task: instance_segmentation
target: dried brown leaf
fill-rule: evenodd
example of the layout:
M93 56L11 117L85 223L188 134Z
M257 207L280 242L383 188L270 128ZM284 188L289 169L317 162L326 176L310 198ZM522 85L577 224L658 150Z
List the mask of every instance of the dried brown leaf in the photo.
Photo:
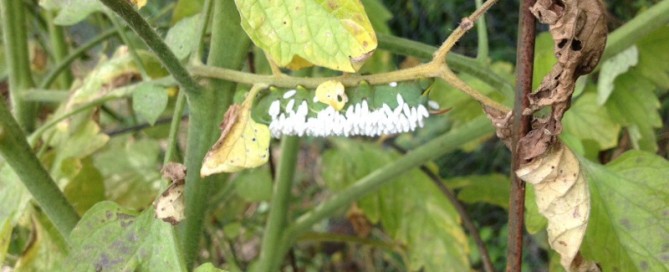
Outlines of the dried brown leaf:
M561 264L568 271L578 271L583 267L591 267L581 258L576 258L587 227L590 210L590 198L587 183L578 160L571 150L557 142L546 154L527 164L523 165L515 172L521 179L535 186L536 200L540 213L549 220L547 229L549 244L561 257Z

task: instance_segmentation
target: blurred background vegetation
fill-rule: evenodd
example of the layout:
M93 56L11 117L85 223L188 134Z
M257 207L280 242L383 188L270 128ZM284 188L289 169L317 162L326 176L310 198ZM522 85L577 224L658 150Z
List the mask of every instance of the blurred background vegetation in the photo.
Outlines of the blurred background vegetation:
M81 205L82 210L103 199L112 199L130 208L145 209L158 192L160 180L156 172L169 126L170 115L164 113L153 127L137 118L130 100L107 105L101 108L100 120L103 132L111 137L110 142L92 158L83 161L83 165L95 165L97 169L87 174L105 180L104 190L87 193L96 197ZM266 171L241 174L215 188L209 201L210 213L206 219L205 236L199 256L200 260L245 269L256 256L268 208L267 201L271 194L271 168ZM373 267L378 271L402 271L406 268L401 256L387 249L397 245L354 237L362 231L367 231L379 241L389 241L379 226L372 226L364 219L355 220L356 213L350 211L347 215L332 219L317 227L333 235L326 237L315 235L303 237L305 241L327 241L322 243L301 243L291 251L287 266L295 265L301 271L368 271ZM473 0L382 0L383 4L391 16L388 22L388 31L395 35L437 47L457 25L462 17L476 8ZM494 138L450 154L436 161L442 178L447 179L464 176L497 174L502 179L509 175L510 155L505 146ZM317 164L320 155L333 144L323 139L305 139L301 151L296 185L293 190L292 215L300 214L312 207L328 195ZM493 7L486 16L490 48L490 62L511 64L515 61L518 3L514 1L502 1ZM466 209L479 229L497 270L503 270L505 260L507 215L503 207L479 201L464 202ZM36 76L43 76L53 57L49 44L47 13L39 8L37 1L24 1L29 3L30 38ZM173 24L173 17L177 12L182 17L199 10L202 1L191 1L186 5L170 0L152 0L141 12L159 32L166 33ZM660 0L612 0L607 2L609 13L610 32ZM113 23L101 14L94 14L90 18L67 29L69 44L80 45L107 29L114 28ZM546 271L551 260L544 236L526 236L525 271ZM119 39L111 39L93 48L73 65L72 73L80 79L95 67L101 52L110 57L123 42ZM29 223L25 223L14 229L6 263L13 264L35 248L30 246L35 240ZM476 34L474 30L460 41L454 51L475 58L478 43ZM435 125L434 131L427 130L419 135L397 137L396 142L407 149L427 140L421 135L434 135L446 129ZM417 60L394 55L390 60L383 62L385 71ZM470 240L471 259L475 269L481 269L480 257ZM663 122L668 122L669 98L665 95L661 98ZM0 70L0 94L7 96L6 71ZM128 35L129 43L136 48L146 48L135 35ZM664 132L661 142L660 153L664 154L668 140ZM166 112L173 111L175 96L172 92ZM268 67L258 64L257 68L260 72ZM41 115L45 117L52 109L47 108ZM537 26L538 31L545 31L547 27ZM56 84L64 91L70 87ZM44 268L39 264L34 264L32 268ZM41 223L48 225L42 214ZM316 69L313 74L322 73Z

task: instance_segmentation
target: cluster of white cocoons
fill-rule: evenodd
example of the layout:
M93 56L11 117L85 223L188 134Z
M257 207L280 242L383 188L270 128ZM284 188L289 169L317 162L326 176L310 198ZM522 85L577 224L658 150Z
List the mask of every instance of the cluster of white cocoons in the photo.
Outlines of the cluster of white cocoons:
M302 101L300 105L296 105L294 99L289 100L283 113L281 112L280 101L274 101L270 106L268 111L271 118L271 122L269 127L272 137L278 138L283 135L312 136L320 137L329 136L352 136L356 135L375 136L400 133L412 131L424 125L424 119L429 117L428 110L422 104L415 107L410 106L404 102L402 96L398 94L397 99L398 105L394 110L385 104L380 109L370 110L367 99L354 105L349 105L345 111L338 111L329 106L312 117L308 117L309 109L306 101ZM283 98L289 98L293 96L289 90Z

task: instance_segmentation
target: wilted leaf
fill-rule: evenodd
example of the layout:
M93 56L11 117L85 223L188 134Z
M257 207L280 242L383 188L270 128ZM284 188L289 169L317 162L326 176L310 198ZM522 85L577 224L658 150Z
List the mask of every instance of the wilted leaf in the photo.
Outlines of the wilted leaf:
M319 0L294 1L246 0L235 0L240 13L242 26L246 32L256 45L265 50L278 65L291 67L307 63L347 72L355 72L373 52L378 44L374 31L361 3L356 0L327 1Z
M460 225L460 219L457 213L428 177L416 169L401 176L394 182L385 186L377 193L364 198L357 203L372 223L381 222L385 231L397 241L406 245L409 262L408 267L412 272L422 268L426 271L469 271L467 239ZM397 153L387 152L374 145L358 143L350 140L336 141L337 149L327 151L323 158L323 177L329 187L337 191L352 185L356 181L398 157Z
M147 82L139 85L132 94L133 102L132 106L134 111L135 111L150 124L153 125L167 107L168 101L168 96L167 89L163 86Z
M234 182L237 194L245 200L250 202L267 201L271 199L273 187L271 175L267 167L259 167L261 168L250 169L240 172L238 176L230 182Z
M147 209L139 215L133 211L125 209L110 201L106 201L97 204L86 213L71 233L69 239L72 248L69 256L62 267L64 271L121 271L125 270L136 271L186 271L184 263L177 251L178 245L169 225L153 218L153 211Z
M596 101L597 95L593 92L589 92L587 91L577 98L573 104L570 110L566 112L562 121L564 127L564 131L581 139L590 139L596 142L601 150L605 150L615 147L618 143L618 139L621 128L619 123L613 121L606 108L599 106Z
M230 106L223 119L221 136L205 156L203 165L200 171L201 176L208 176L216 173L225 172L237 172L244 169L257 167L266 163L269 157L269 151L270 135L269 128L265 125L256 123L251 117L251 107L256 94L260 88L255 86L248 94L241 106L237 105Z
M523 180L534 185L537 205L540 213L548 219L548 238L550 246L561 255L561 265L569 271L580 263L573 261L579 251L587 227L590 210L590 197L586 181L576 157L568 148L558 142L548 153L528 164L522 166L515 173Z
M160 219L173 225L180 223L185 217L185 204L184 200L185 180L181 179L182 180L175 180L157 199L155 203L155 212L156 218Z
M147 4L147 0L130 0L130 2L134 5L139 9L140 9L146 5Z
M183 19L177 22L174 26L170 28L165 39L165 42L169 47L178 59L182 60L186 58L190 53L194 51L197 43L198 31L198 27L201 16L191 16Z
M669 271L669 178L669 161L651 153L640 151L629 151L605 166L582 160L583 165L588 174L592 201L592 207L589 226L583 246L583 255L601 265L603 271Z
M605 103L614 89L614 82L616 77L626 72L638 63L638 51L636 46L631 46L631 47L602 63L598 81L597 96L597 105L601 106Z

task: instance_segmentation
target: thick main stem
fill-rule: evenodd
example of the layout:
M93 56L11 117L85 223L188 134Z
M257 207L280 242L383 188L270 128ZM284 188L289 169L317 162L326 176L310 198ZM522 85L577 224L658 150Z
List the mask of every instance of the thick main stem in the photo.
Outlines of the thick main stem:
M31 102L27 102L22 99L22 94L34 86L30 68L30 59L29 59L26 26L24 11L24 2L15 0L0 0L0 18L2 21L2 30L4 37L5 55L7 59L7 65L9 86L10 100L12 111L20 127L24 130L29 132L33 130L35 122L36 108L36 104Z
M289 206L291 188L293 180L299 145L299 138L294 136L284 137L281 146L281 156L272 196L270 211L263 238L261 251L260 255L258 271L263 272L278 271L283 254L281 252L282 245L280 241L286 225Z
M70 232L79 220L77 213L65 197L36 156L35 156L27 142L25 136L17 123L7 108L4 102L0 102L0 154L4 160L15 172L25 186L63 237L68 237Z
M530 116L522 116L523 110L529 106L528 96L532 90L533 67L535 36L535 19L530 11L530 7L534 4L535 0L521 0L519 11L519 33L517 45L516 72L517 83L516 84L516 94L514 106L514 116L512 136L512 179L510 189L510 200L509 208L507 261L506 272L512 272L521 271L523 241L525 190L525 183L515 174L515 170L519 168L522 162L518 150L518 141L528 133L530 129Z

